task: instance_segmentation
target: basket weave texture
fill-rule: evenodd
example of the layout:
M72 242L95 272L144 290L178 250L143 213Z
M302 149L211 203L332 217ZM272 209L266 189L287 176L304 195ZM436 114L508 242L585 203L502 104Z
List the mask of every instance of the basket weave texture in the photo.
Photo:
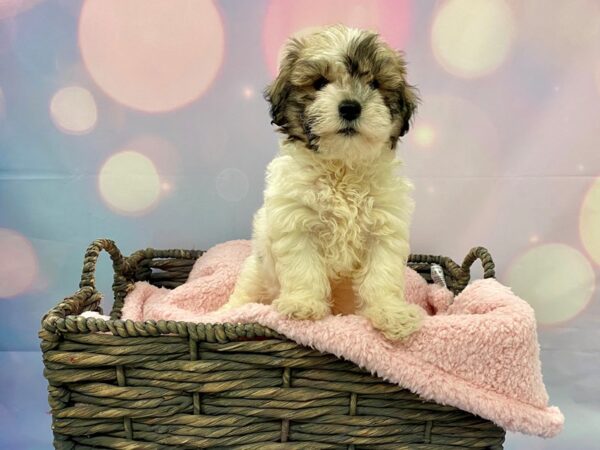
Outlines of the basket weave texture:
M505 431L490 422L459 409L422 400L417 395L369 374L351 363L297 344L274 331L257 324L209 324L167 321L120 321L122 302L135 281L148 281L154 285L173 288L185 282L194 262L204 252L192 250L140 250L125 258L111 240L96 240L86 252L80 289L44 315L40 335L53 422L54 446L58 449L95 449L148 450L214 448L254 449L396 449L435 450L467 448L502 449ZM471 250L460 266L447 257L411 254L408 264L430 282L430 265L435 262L443 268L449 288L457 294L468 284L469 268L476 259L482 260L485 278L494 276L494 263L485 248L478 247ZM78 317L84 311L100 311L101 294L96 289L94 276L97 259L103 249L111 255L114 271L114 303L109 320Z

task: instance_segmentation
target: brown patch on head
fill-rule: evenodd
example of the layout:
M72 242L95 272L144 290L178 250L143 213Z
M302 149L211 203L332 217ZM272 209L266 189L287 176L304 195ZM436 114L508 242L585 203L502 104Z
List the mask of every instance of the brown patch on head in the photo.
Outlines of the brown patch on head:
M304 117L304 110L307 104L314 100L314 94L298 85L298 80L292 80L293 73L297 73L297 66L310 64L310 61L301 60L301 52L305 45L303 40L292 38L286 45L278 76L272 84L267 87L264 94L266 99L271 105L270 112L272 123L278 126L278 131L287 135L289 139L300 140L310 146L311 141L310 130Z
M346 69L350 75L355 76L365 75L371 72L379 70L379 63L377 55L380 45L378 41L378 35L374 33L365 31L350 41L345 57L345 61Z

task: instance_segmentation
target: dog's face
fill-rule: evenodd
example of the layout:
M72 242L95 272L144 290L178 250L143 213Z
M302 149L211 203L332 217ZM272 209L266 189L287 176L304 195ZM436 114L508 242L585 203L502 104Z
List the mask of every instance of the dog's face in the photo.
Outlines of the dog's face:
M352 159L373 158L383 147L394 149L398 139L408 131L411 117L416 107L417 99L416 91L406 81L405 63L400 53L394 51L374 33L337 25L302 38L290 40L287 44L278 77L267 89L265 95L271 106L272 120L289 139L302 141L309 149L328 159Z

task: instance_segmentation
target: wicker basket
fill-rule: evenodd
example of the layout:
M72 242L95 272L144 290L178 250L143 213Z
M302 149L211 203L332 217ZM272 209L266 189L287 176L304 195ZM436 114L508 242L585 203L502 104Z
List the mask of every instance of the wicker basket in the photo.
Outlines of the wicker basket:
M54 446L59 449L193 449L197 448L276 449L453 449L461 448L501 449L506 432L490 422L455 408L424 401L410 392L373 376L351 363L297 344L258 324L229 324L217 325L167 321L132 322L119 320L124 297L136 281L145 280L155 285L172 288L184 282L194 262L203 251L142 249L125 259L111 240L97 240L87 250L80 289L44 316L40 336L53 420ZM468 284L470 265L478 258L483 262L485 278L494 276L494 263L484 248L473 248L460 267L447 257L412 255L408 264L428 279L430 263L437 263L443 267L449 287L457 293ZM94 270L100 250L107 250L113 261L115 302L108 321L76 316L85 311L100 311L101 294L95 289Z

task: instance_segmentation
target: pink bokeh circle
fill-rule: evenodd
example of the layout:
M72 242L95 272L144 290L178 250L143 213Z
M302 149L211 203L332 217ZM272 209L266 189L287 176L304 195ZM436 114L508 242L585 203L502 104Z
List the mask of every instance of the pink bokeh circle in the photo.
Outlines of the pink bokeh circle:
M35 251L30 241L24 236L16 231L4 228L0 228L0 298L7 298L16 296L28 290L32 285L36 279L38 272L38 259Z
M222 18L213 1L171 0L87 0L82 8L79 24L79 45L85 66L94 80L103 91L119 103L144 112L155 113L170 111L191 103L207 91L217 75L224 57L225 40Z
M367 2L359 0L303 0L299 1L289 0L271 0L267 8L264 23L262 40L265 58L270 71L273 75L277 73L279 58L283 46L287 38L308 29L312 30L323 26L341 23L348 26L376 31L394 48L402 49L406 43L410 32L410 2L406 0L375 0Z

